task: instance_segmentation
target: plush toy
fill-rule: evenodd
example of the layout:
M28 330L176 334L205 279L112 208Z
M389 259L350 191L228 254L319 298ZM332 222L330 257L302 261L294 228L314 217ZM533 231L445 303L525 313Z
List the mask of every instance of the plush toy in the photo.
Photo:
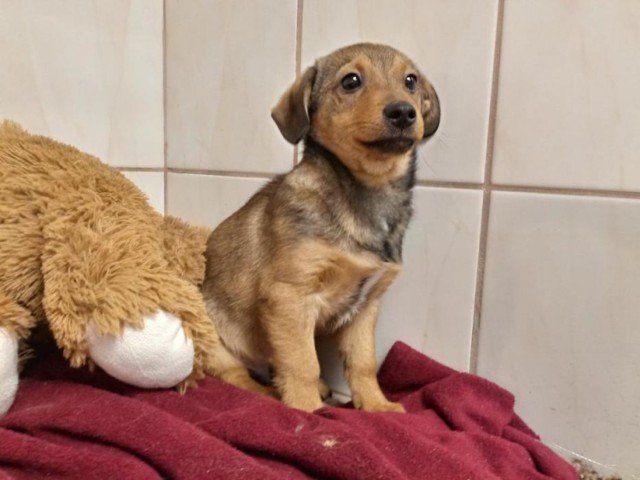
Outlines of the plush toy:
M208 317L198 286L203 281L208 230L192 227L172 217L164 217L153 210L137 187L116 170L74 148L40 136L31 135L13 122L0 123L0 415L6 413L14 400L18 383L18 358L23 346L36 325L45 323L56 343L73 367L83 366L89 359L118 380L144 388L178 387L184 390L205 374L211 374L240 385L253 384L247 372L222 348L213 324Z

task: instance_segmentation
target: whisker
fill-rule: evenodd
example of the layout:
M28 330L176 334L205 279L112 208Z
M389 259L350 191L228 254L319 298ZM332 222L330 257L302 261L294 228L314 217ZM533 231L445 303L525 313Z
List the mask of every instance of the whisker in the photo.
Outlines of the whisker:
M419 157L420 163L422 165L426 168L432 173L435 173L435 169L430 165L424 157Z
M450 148L449 147L449 146L445 140L444 138L440 137L436 137L436 139L439 145L440 145L446 149Z

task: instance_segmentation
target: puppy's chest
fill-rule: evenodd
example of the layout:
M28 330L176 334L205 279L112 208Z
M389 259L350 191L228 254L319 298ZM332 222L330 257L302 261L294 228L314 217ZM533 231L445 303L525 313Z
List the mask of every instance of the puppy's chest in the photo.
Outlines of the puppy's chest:
M343 281L336 281L335 288L327 288L326 307L324 313L324 331L335 331L349 322L366 307L369 302L380 297L398 274L402 257L402 244L405 231L411 216L411 195L409 191L393 195L363 195L351 202L351 208L343 210L339 220L342 232L339 243L343 249L348 252L352 262L343 258L344 274L333 276ZM363 263L368 266L362 268Z
M374 254L383 261L388 262L400 263L402 259L402 245L407 225L411 215L411 208L408 200L405 205L384 205L381 209L365 205L360 213L355 211L353 224L355 227L348 233L354 248L363 250Z
M317 294L319 308L318 325L318 330L323 333L330 333L337 330L349 322L357 315L366 308L368 303L380 297L397 275L400 270L399 264L380 261L372 256L361 257L354 255L351 262L348 258L343 257L339 263L335 263L325 274L326 281Z
M337 311L332 317L330 321L330 329L335 331L350 322L363 308L367 302L371 299L372 293L381 280L385 272L381 269L362 280L359 284L355 286L353 293L345 298L343 302L342 308Z

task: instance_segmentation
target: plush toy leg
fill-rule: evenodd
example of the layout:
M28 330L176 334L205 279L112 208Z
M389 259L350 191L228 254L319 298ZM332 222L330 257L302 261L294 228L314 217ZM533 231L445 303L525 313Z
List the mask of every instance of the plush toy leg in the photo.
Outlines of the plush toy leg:
M109 191L101 199L91 189L59 198L50 204L45 221L42 266L45 287L43 305L52 334L72 366L81 367L89 357L114 377L137 386L150 387L175 386L190 375L199 348L189 331L185 319L191 306L202 303L198 290L180 278L167 265L163 255L163 246L157 234L162 218L140 203L137 192L129 191L115 179L105 177L101 187Z
M160 310L155 314L144 318L144 325L140 330L125 326L121 335L101 335L90 322L87 333L89 354L92 360L110 375L126 383L145 388L165 388L175 386L187 378L192 373L194 358L194 348L192 340L186 337L181 320L170 314Z
M5 414L9 410L14 400L18 384L18 340L4 328L0 328L0 416Z
M42 266L45 288L43 305L53 336L72 366L82 366L89 356L106 371L126 382L142 386L161 386L179 383L179 389L183 391L205 375L210 374L243 386L247 385L262 393L269 392L252 380L245 368L226 352L207 313L198 287L182 277L189 269L188 262L176 269L170 267L164 255L165 250L178 248L160 234L163 219L138 201L141 196L116 182L105 200L96 197L95 192L79 191L56 199L50 203L45 221ZM173 316L162 316L163 320L142 318L145 312L167 312ZM192 359L192 370L186 367L188 357ZM168 369L177 363L180 367L170 373ZM101 186L106 188L111 184L106 179ZM138 366L141 356L148 359ZM178 346L171 350L174 340Z

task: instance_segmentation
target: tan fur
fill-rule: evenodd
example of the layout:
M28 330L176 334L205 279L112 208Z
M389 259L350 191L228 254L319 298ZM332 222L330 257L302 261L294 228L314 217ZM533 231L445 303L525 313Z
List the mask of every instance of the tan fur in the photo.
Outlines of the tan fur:
M389 78L401 78L408 73L418 73L408 58L400 54L395 56L389 71L381 71L374 66L370 58L363 52L345 64L340 64L340 55L325 57L301 76L283 96L279 104L273 111L281 111L297 96L294 92L301 91L301 82L304 87L303 91L307 92L308 86L304 82L312 81L318 68L326 69L341 65L327 86L322 86L323 101L319 103L314 128L316 138L325 145L331 145L333 151L355 176L368 185L378 186L383 185L397 178L405 172L410 160L410 152L399 154L382 154L371 150L361 143L378 139L384 132L384 127L380 122L374 121L386 104L395 101L406 101L413 104L422 114L417 117L417 125L412 133L416 141L425 134L425 123L430 124L439 119L439 105L433 87L420 76L421 82L420 89L415 92L409 92L400 88L389 88ZM365 72L369 88L361 94L337 95L334 83L350 72ZM298 115L292 119L297 122L301 116ZM427 124L427 129L434 128Z
M229 353L253 369L268 363L275 373L275 384L285 404L308 411L321 407L321 393L326 393L315 351L314 336L328 334L336 336L356 407L373 411L404 411L401 405L387 401L376 381L374 331L380 297L399 273L402 237L411 211L415 144L436 130L441 112L435 91L405 55L381 45L362 44L342 49L315 62L283 95L271 114L285 138L294 144L305 138L306 147L302 162L291 172L273 180L210 234L207 250L207 269L203 290L207 308ZM396 133L381 114L387 104L406 101L418 112L414 125ZM363 87L352 93L341 89L341 78L353 71L363 77ZM372 148L371 143L401 134L405 150ZM415 92L405 89L404 78L414 73L420 82Z
M0 293L0 326L4 327L11 334L16 338L20 340L26 339L29 335L29 333L36 323L36 319L24 308L1 292Z
M345 164L354 175L369 185L380 185L388 183L404 173L410 160L410 152L399 154L382 154L367 147L360 142L376 140L381 134L382 127L379 122L372 121L389 102L399 100L412 101L411 94L400 89L383 88L387 82L386 72L381 72L374 68L369 59L362 54L352 61L341 67L336 76L341 77L350 72L365 72L370 73L367 77L368 84L374 87L366 91L357 98L333 98L329 101L322 102L318 112L315 128L317 138L321 143L332 146L332 150ZM422 117L418 117L419 121L414 133L416 139L422 137L423 132ZM408 67L397 58L393 63L401 66L402 71Z
M207 373L223 377L244 377L238 373L238 361L227 359L214 327L208 318L199 289L204 276L204 252L209 230L193 228L174 218L161 216L150 207L141 191L120 173L91 156L48 138L31 135L12 122L0 123L0 326L7 328L23 341L35 325L46 321L57 344L75 368L87 362L86 327L91 320L101 333L119 334L125 325L140 327L144 316L161 309L181 318L187 336L194 341L195 357L192 375L181 386L182 390Z

